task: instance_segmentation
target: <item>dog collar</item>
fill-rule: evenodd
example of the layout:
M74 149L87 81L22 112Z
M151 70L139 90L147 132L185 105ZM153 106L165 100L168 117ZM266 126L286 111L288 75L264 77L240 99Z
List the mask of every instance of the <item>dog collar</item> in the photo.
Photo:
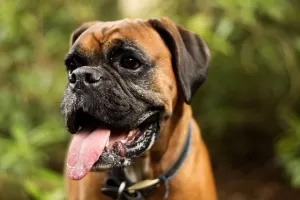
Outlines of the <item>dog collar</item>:
M105 182L104 186L101 190L105 195L109 196L113 199L121 200L144 200L146 196L148 196L153 190L161 185L165 185L165 192L164 199L167 199L168 195L168 180L174 176L180 168L182 164L186 158L188 154L190 149L192 130L192 123L190 122L188 127L186 140L182 149L176 161L174 161L172 165L163 173L155 179L148 179L144 180L134 183L130 182L125 176L123 171L119 168L112 169L108 171L108 177Z

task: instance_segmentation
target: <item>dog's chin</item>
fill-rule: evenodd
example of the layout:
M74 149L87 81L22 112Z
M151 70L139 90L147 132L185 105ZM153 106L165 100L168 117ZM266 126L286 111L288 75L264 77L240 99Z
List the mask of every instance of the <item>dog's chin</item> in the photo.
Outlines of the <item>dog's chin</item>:
M139 121L142 121L131 130L124 130L109 128L104 128L110 130L110 135L108 141L107 141L103 151L96 162L92 166L91 171L102 171L102 170L120 167L125 167L130 165L134 163L135 159L151 148L155 141L158 136L160 124L160 118L159 113L149 114L149 116L145 119ZM105 127L99 120L88 113L78 110L74 119L73 117L73 127L78 127L78 132L81 129L87 129L94 130L98 127ZM101 142L99 140L99 145Z

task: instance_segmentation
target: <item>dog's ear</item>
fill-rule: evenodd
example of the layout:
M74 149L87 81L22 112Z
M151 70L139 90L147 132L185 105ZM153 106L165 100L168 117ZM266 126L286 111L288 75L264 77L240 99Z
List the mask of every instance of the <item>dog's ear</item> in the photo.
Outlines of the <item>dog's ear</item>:
M186 30L176 24L166 17L165 17L160 20L156 19L152 19L148 20L150 24L159 34L162 38L169 49L171 53L172 57L172 62L175 74L184 97L185 103L190 103L191 99L196 92L200 85L205 81L209 58L210 57L209 50L207 46L203 40L196 34Z
M70 46L72 46L81 34L89 28L94 25L98 23L100 23L100 21L90 21L92 22L88 22L84 23L76 29L75 30L71 35L70 42Z

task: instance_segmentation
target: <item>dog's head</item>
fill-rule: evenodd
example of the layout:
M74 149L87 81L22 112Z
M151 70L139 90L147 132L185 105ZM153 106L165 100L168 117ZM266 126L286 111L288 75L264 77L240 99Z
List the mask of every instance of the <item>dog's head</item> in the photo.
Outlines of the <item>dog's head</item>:
M150 148L158 137L160 126L164 120L168 120L173 113L176 105L189 102L196 91L205 79L207 68L209 52L204 42L195 34L180 27L167 18L159 20L155 19L146 20L124 20L112 22L93 22L85 23L72 34L70 50L66 57L65 61L68 77L68 83L65 90L62 103L62 112L65 118L68 131L72 133L76 133L72 140L68 155L68 169L69 177L73 179L81 179L91 170L95 171L103 169L130 165L135 159Z

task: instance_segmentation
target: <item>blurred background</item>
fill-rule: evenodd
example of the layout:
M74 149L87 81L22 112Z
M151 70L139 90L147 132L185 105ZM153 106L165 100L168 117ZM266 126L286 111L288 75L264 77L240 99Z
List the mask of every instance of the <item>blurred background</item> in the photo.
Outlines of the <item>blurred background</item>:
M64 129L64 123L60 113L60 102L66 81L66 76L63 61L68 50L70 33L83 22L96 19L103 21L125 18L144 18L168 16L179 24L199 34L207 43L211 51L212 57L207 81L201 88L193 100L194 115L200 124L203 136L208 146L213 164L220 200L259 200L300 199L300 193L300 150L300 66L300 25L299 20L300 2L295 0L117 0L91 0L87 1L71 0L39 0L1 0L0 6L0 200L65 200L62 175L63 163L68 140L70 136Z

